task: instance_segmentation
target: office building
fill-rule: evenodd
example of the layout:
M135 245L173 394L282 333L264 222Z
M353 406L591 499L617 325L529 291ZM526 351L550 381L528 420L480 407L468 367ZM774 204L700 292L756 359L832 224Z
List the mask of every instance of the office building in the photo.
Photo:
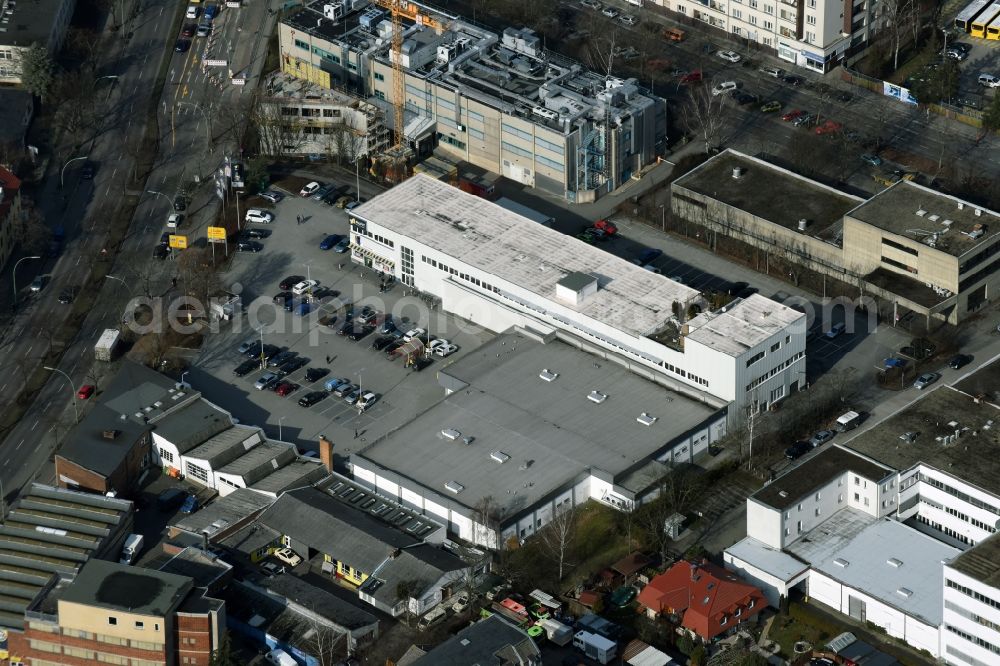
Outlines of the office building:
M21 62L24 52L36 44L46 48L49 54L54 57L61 47L76 5L75 0L33 0L29 2L10 0L0 0L0 84L21 84Z
M500 35L411 1L404 6L404 33L400 61L405 97L404 137L419 158L437 150L442 156L474 165L575 202L590 201L625 184L664 153L666 146L666 102L642 89L636 81L600 75L543 48L541 38L528 29L508 28ZM382 108L385 119L394 126L394 56L390 54L392 27L387 11L364 0L333 3L315 0L281 21L279 35L282 72L327 87L343 88Z
M21 181L11 172L0 166L0 266L5 265L17 244L18 230L21 224Z

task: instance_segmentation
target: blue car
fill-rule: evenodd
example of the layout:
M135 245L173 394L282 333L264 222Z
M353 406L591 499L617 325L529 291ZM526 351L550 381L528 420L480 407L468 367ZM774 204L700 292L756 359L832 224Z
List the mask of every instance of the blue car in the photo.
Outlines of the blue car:
M204 12L203 17L204 15L205 20L211 21L215 18L217 14L219 9L218 5L212 4L205 6Z
M312 311L313 307L311 303L307 302L301 302L294 311L295 316L304 316L308 314Z
M647 248L640 253L637 258L637 263L640 265L644 265L648 264L662 255L662 250L651 248Z
M185 514L189 514L193 513L198 510L199 504L196 496L192 495L188 495L184 502L180 508L180 512Z
M333 234L335 235L330 235L323 239L319 246L320 249L325 251L333 248L342 238L340 235Z

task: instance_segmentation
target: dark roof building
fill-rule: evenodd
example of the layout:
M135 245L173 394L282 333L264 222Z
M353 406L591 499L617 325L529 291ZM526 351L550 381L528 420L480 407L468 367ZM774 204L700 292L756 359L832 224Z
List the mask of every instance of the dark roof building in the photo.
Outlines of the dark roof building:
M475 664L495 666L525 666L542 664L541 654L536 644L525 632L511 625L497 615L478 621L459 632L440 645L432 649L423 656L411 662L411 666L467 666Z

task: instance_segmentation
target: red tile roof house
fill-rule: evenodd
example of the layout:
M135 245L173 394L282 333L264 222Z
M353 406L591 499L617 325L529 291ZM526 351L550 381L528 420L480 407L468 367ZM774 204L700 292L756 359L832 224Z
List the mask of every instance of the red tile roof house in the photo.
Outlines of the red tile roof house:
M664 573L652 579L638 595L639 606L651 619L664 614L676 614L682 617L681 625L706 641L726 632L757 614L768 605L766 598L758 588L743 582L734 574L704 560L698 563L681 560Z

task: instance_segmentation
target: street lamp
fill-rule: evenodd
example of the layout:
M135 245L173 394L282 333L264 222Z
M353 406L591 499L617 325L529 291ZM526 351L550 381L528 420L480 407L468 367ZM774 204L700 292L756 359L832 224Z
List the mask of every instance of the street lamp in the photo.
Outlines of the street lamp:
M306 262L302 265L307 268L307 280L311 279L311 272L310 268L311 266L311 262Z
M66 379L71 392L75 417L75 422L79 424L79 417L76 396L76 392L72 380L68 374L63 371L53 367L43 366L44 370L55 372L62 374Z
M184 377L191 371L185 371L181 373L180 384L184 385L185 384L184 379Z
M128 284L123 278L109 274L105 274L105 278L115 280L119 282L126 287L130 291L130 295L134 295L134 293L131 285Z
M282 421L287 417L282 415L279 419L278 423L279 429L279 441L283 441L282 434Z
M13 293L14 297L13 307L16 311L17 300L16 277L16 270L18 266L22 261L31 259L32 260L42 259L40 256L28 256L20 259L16 262L12 270Z
M661 231L665 233L665 204L661 204L659 207L661 211Z
M66 167L73 162L88 159L89 155L72 158L65 163L61 171L60 185L61 189L64 188L64 176Z
M172 201L168 195L162 192L151 190L146 190L146 193L162 196L167 199L169 204L172 206L173 202Z
M355 161L356 173L356 201L360 201L360 185L359 166L360 160L363 155L358 155Z

